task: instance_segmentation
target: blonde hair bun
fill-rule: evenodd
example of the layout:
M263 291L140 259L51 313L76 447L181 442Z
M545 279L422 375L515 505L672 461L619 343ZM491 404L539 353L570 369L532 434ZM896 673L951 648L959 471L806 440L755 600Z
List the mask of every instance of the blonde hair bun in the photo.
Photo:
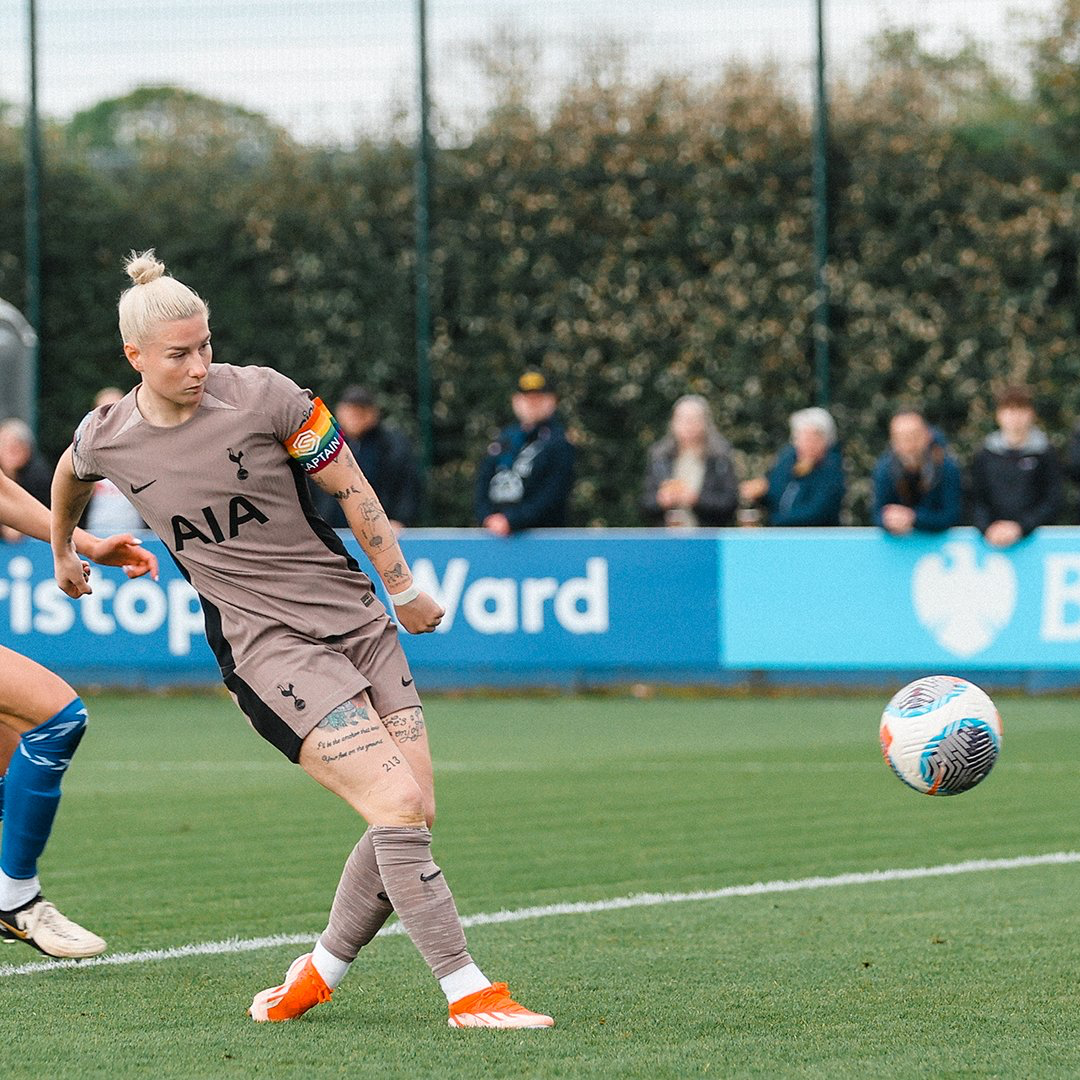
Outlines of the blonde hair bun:
M124 265L125 270L129 277L135 285L144 285L156 280L165 274L165 264L156 258L154 249L150 249L140 253L133 250Z
M203 300L189 287L166 273L165 263L156 258L153 248L139 253L132 251L123 266L133 284L120 295L118 315L122 340L126 343L145 344L152 336L158 323L186 319L195 315L204 315L209 319L209 309Z

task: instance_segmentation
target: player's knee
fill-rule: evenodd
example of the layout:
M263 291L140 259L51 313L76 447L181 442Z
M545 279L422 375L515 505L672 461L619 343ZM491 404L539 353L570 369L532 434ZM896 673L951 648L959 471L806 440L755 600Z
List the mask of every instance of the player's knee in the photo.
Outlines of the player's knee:
M85 732L87 724L87 711L81 699L77 697L44 723L24 732L21 737L19 751L31 764L41 769L58 775L65 772Z
M427 824L424 803L418 788L414 790L403 795L396 809L402 824L420 826Z
M387 792L381 800L382 806L378 808L377 815L381 820L373 823L382 824L389 824L408 827L422 827L427 823L423 796L419 787L413 779L404 779Z

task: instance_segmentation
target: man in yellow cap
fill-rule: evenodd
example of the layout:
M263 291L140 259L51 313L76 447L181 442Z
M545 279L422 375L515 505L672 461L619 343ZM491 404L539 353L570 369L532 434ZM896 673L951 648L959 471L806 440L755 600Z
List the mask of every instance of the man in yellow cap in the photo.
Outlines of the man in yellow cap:
M476 521L491 534L504 537L528 528L565 526L567 505L573 482L574 450L557 415L558 398L550 379L541 371L530 369L521 374L511 401L516 422L503 429L489 447L485 458L478 467L475 500Z

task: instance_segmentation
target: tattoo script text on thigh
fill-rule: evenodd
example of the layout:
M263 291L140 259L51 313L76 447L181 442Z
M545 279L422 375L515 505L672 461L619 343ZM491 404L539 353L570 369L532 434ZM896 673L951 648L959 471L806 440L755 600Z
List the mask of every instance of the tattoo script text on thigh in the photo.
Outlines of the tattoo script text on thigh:
M425 726L422 709L418 707L391 714L383 719L383 723L390 732L395 741L399 743L417 741L424 735Z

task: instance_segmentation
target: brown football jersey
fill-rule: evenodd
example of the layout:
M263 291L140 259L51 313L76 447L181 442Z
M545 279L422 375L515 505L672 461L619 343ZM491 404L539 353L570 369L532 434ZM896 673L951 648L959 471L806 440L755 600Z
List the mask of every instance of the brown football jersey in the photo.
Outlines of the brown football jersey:
M95 409L80 424L73 443L74 470L81 480L110 479L130 499L149 526L162 539L202 599L209 642L224 670L259 646L261 638L283 628L317 640L345 634L384 614L368 577L310 505L304 472L284 444L304 429L314 413L312 395L273 369L214 364L210 369L201 403L190 420L165 429L149 424L137 409L135 389L116 404Z

